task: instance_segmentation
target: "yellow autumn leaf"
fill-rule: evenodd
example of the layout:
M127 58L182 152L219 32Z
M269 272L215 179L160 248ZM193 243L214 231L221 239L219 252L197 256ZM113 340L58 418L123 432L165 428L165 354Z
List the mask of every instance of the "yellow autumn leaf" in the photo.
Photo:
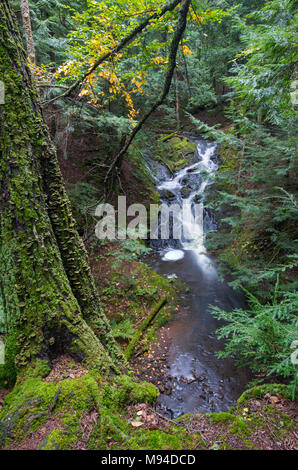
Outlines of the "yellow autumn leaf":
M187 54L192 55L192 51L190 49L187 45L183 45L182 47L181 45L181 48L183 55Z

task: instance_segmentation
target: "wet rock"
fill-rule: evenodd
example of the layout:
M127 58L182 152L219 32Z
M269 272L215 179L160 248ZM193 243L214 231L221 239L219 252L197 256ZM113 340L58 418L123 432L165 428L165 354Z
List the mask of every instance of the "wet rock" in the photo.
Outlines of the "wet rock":
M181 194L183 198L184 196L184 198L189 196L191 192L191 189L188 187L183 187L181 190Z
M195 196L194 201L196 203L201 203L202 201L202 196L203 195L199 194Z
M161 189L159 192L161 198L165 200L170 202L176 198L175 194L171 191L166 189Z
M206 375L202 374L197 377L195 378L200 382L204 382L202 381L206 380Z
M188 380L184 379L185 384L186 383L189 384L193 383L198 379L194 378L192 379L186 379Z

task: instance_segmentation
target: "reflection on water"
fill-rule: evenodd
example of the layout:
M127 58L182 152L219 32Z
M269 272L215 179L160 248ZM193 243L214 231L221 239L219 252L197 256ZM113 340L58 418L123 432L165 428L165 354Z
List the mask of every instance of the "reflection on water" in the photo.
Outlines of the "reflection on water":
M223 343L216 338L215 330L221 325L210 313L209 305L215 305L226 310L244 307L244 299L225 284L220 283L218 279L210 278L198 264L196 258L192 252L186 251L183 259L172 263L163 261L157 252L149 256L147 262L154 270L168 277L178 277L184 279L190 290L181 297L181 308L175 317L168 325L172 341L168 357L168 370L167 374L172 390L170 395L160 394L158 401L158 407L160 411L174 417L190 412L227 411L236 401L245 389L250 378L247 370L236 366L231 359L218 359L215 354L223 348Z

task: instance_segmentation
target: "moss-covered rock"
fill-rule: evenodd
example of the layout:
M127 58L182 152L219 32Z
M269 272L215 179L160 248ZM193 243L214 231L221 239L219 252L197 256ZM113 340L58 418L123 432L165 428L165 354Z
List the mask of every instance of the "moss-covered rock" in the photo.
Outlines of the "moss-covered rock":
M55 416L56 421L62 421L62 430L60 428L52 430L50 435L45 437L40 448L51 449L71 448L71 444L75 442L74 436L78 430L80 421L84 416L95 411L106 420L112 419L113 413L117 415L129 405L136 403L154 403L158 395L158 389L152 384L135 380L126 375L116 376L108 382L98 375L89 373L81 378L62 380L57 383L44 381L39 377L27 377L22 383L18 383L12 392L7 396L0 414L0 447L7 446L12 442L22 443L31 431L35 431ZM67 428L67 433L62 431Z
M252 398L264 398L266 394L275 395L280 395L286 398L291 400L293 397L292 390L287 385L279 384L266 384L262 385L256 386L246 391L242 394L238 400L238 404L243 404L248 400ZM296 392L295 401L298 401L298 395Z
M188 164L190 159L193 155L196 149L196 144L186 138L182 137L175 136L166 140L162 139L155 141L151 148L151 154L152 158L166 166L172 173L182 168Z

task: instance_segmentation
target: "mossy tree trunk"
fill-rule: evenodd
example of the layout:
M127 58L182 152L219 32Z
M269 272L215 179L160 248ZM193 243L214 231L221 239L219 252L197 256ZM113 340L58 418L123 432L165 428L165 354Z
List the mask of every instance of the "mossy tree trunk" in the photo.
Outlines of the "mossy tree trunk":
M0 235L1 239L0 254L0 269L1 295L4 307L6 328L5 365L0 368L0 380L12 383L19 372L38 359L51 361L57 355L68 352L75 358L105 370L123 363L123 357L111 335L108 323L101 308L83 244L76 230L69 203L64 187L55 151L42 117L37 90L31 77L17 24L8 1L0 2L0 79L5 83L5 104L0 105L0 147L1 151L0 170L1 193L0 198Z

